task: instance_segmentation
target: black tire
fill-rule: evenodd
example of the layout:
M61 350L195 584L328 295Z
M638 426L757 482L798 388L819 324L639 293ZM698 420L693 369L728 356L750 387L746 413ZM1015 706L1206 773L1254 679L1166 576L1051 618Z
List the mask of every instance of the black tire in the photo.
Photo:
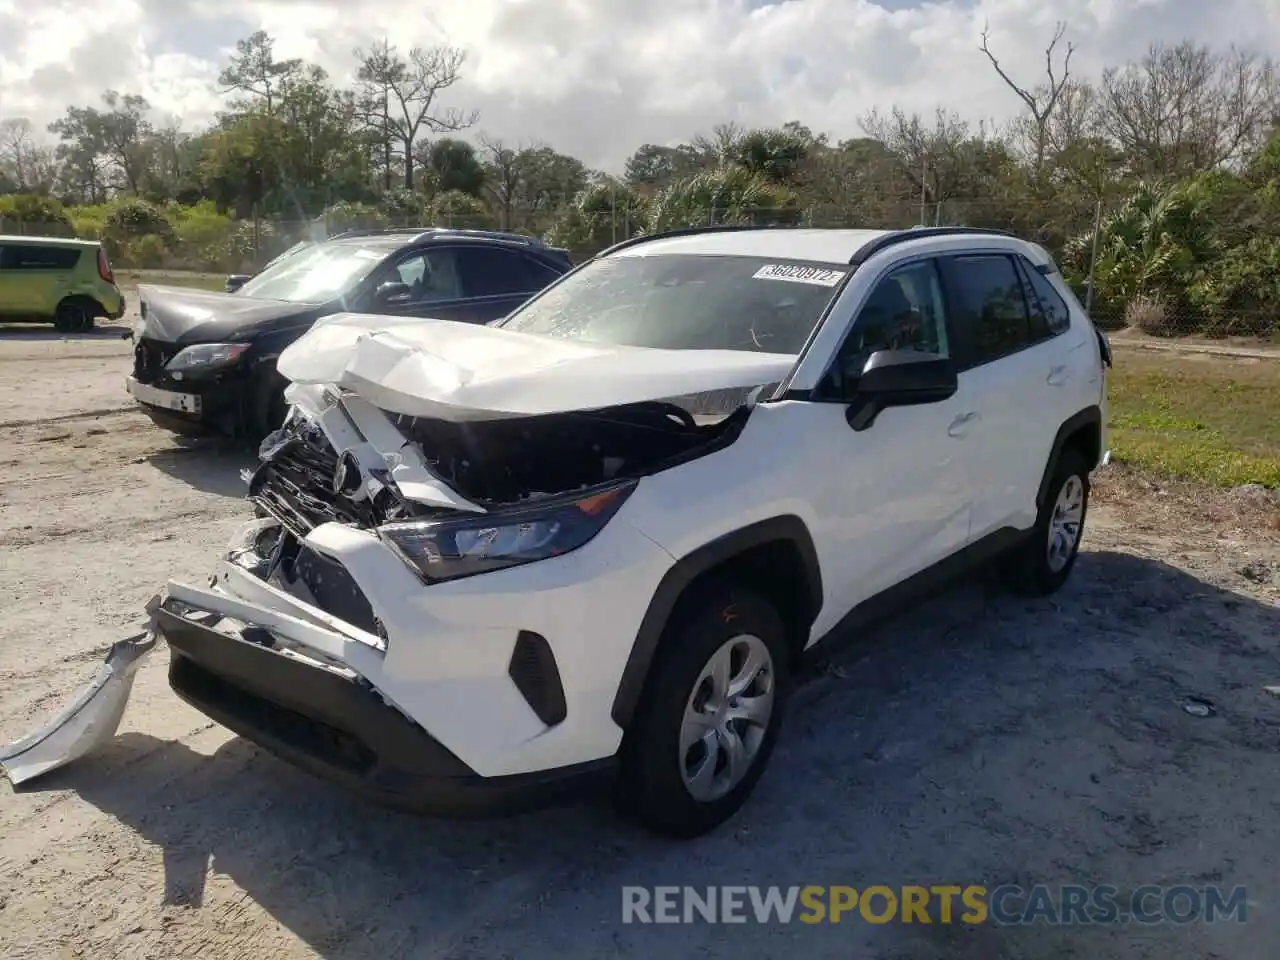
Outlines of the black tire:
M246 418L247 438L251 443L258 443L268 435L282 426L288 407L284 397L284 391L289 382L275 370L274 364L258 370L255 376L251 407Z
M95 315L91 306L83 301L74 299L69 299L59 304L55 312L54 325L55 330L62 333L79 333L92 331L95 321Z
M707 586L680 603L665 632L640 705L624 739L618 801L623 811L657 834L685 840L706 833L730 818L750 796L768 763L779 732L790 687L789 655L786 626L771 603L740 587L724 583ZM708 800L695 798L685 783L682 767L690 755L680 753L681 730L687 708L703 673L714 655L731 641L746 634L759 639L769 654L773 700L767 723L756 727L759 742L745 769L745 774L724 795ZM721 755L711 765L719 771Z
M1014 592L1027 596L1047 596L1059 590L1068 580L1075 565L1086 522L1090 488L1089 467L1086 457L1075 447L1067 447L1060 456L1050 480L1033 529L1024 542L1004 559L1003 570L1005 582ZM1080 511L1077 531L1063 562L1054 563L1050 557L1050 529L1054 522L1064 488L1073 483L1079 483Z

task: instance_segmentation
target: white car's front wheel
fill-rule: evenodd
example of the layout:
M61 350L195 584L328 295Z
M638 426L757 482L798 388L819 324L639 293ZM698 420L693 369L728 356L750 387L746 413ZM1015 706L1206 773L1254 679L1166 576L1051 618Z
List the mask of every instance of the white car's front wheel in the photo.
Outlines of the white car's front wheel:
M709 831L733 815L754 789L773 749L790 687L785 624L772 605L754 594L731 585L717 585L682 604L667 631L642 704L628 733L623 753L622 801L630 813L651 829L668 836L690 838Z

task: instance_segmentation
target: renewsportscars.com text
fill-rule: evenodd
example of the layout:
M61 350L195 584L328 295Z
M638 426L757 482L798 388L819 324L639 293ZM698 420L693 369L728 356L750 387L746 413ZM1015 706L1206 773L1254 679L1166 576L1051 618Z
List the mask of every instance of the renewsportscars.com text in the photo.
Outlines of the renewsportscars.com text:
M1140 924L1245 921L1247 896L1245 887L1145 886L1123 889L1116 886L1036 885L1029 888L1006 884L992 888L975 885L840 886L800 885L789 886L651 887L629 886L622 888L622 919L624 923L799 923L812 924L849 922L1025 925L1030 924Z

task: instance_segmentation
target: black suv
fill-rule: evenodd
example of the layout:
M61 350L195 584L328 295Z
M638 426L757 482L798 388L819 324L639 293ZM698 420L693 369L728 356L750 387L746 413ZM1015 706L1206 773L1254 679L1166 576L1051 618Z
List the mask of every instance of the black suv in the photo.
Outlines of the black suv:
M142 325L136 337L134 371L126 387L155 423L182 434L220 433L257 439L279 426L286 411L283 391L287 383L275 370L276 357L320 318L342 312L419 316L483 324L499 319L573 267L566 252L522 235L489 231L425 228L350 232L292 251L230 293L146 285L138 287Z

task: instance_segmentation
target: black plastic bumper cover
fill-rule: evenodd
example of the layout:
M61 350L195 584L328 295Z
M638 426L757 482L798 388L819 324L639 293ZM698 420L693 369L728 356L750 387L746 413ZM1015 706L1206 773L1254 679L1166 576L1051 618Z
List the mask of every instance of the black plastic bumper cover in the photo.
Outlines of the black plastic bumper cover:
M180 606L169 600L157 613L157 628L171 649L169 682L178 696L215 721L297 767L352 790L379 804L400 810L452 818L478 818L510 815L576 799L607 784L614 759L525 774L482 778L426 732L361 683L270 649L270 636L256 629L235 637L183 617Z

